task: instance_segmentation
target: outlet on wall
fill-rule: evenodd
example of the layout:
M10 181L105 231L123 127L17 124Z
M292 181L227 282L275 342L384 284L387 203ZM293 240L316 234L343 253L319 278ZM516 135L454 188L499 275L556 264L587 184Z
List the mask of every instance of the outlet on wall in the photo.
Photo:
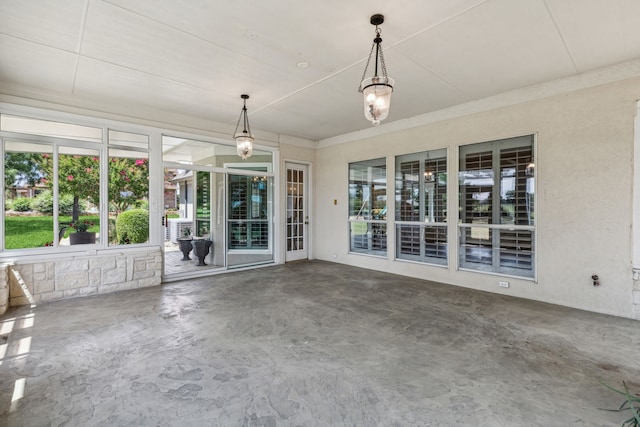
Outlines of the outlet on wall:
M509 288L510 286L509 282L505 281L499 281L499 286L503 288Z

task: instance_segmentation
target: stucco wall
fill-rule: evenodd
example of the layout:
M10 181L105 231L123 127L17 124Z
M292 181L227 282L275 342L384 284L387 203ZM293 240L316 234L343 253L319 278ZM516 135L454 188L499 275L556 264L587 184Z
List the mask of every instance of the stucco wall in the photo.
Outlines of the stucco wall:
M489 291L626 317L637 316L632 297L633 284L631 267L632 241L633 134L637 100L640 96L640 79L632 79L430 124L403 131L322 148L317 151L314 178L316 183L314 253L316 258ZM388 169L387 199L392 199L394 155L444 148L449 149L449 212L458 212L457 180L458 146L528 134L537 134L536 161L537 281L508 278L511 288L504 289L497 286L501 276L457 270L457 250L451 251L449 269L393 260L390 253L387 259L348 254L348 163L386 156ZM449 241L457 242L457 230L450 226ZM590 277L599 274L601 285L595 288ZM393 218L388 219L388 231L393 234ZM458 218L449 218L453 225Z

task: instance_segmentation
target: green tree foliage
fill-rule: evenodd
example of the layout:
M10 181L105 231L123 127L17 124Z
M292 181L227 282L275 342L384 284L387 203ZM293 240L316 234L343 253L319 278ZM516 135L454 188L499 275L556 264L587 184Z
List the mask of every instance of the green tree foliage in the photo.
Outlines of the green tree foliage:
M39 181L42 176L40 170L41 155L36 153L7 152L4 156L4 166L5 188L7 189L22 183L32 187Z
M85 199L96 205L99 203L99 185L100 181L99 168L99 158L95 156L69 155L60 155L58 167L58 186L60 196L67 194L73 196L73 203L72 220L77 222L81 208L81 200ZM123 158L114 158L109 159L108 193L110 202L117 214L134 205L139 199L148 197L148 163L147 159ZM41 181L51 189L53 184L53 163L51 155L43 154L41 163L42 177Z
M59 154L58 159L58 191L60 195L71 195L73 198L72 219L74 222L78 220L80 213L80 201L85 199L95 204L99 204L99 184L100 180L99 171L99 159L95 156L71 155ZM52 188L53 182L53 159L51 155L43 153L41 166L44 173L42 181Z
M149 236L149 215L147 210L139 209L133 209L122 213L117 217L116 226L117 240L119 244L124 244L143 243L147 241Z
M147 197L149 184L148 162L146 159L118 158L112 157L109 161L109 200L114 209L117 214L123 212L128 208L136 203L136 201Z
M32 209L36 210L41 213L51 215L53 212L53 196L51 190L44 190L32 201ZM58 199L58 207L60 215L72 215L74 200L73 195L67 194ZM79 205L79 210L84 212L86 206L83 200L80 200Z

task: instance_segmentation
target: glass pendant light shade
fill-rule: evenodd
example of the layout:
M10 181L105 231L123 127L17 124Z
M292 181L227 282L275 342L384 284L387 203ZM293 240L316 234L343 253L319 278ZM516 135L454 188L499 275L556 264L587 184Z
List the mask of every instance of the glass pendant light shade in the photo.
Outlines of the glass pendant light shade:
M234 134L234 138L237 146L237 154L244 160L245 160L252 155L254 138L251 132L247 115L246 100L249 99L249 95L244 94L240 96L243 100L243 105ZM238 132L241 121L243 124L243 128L242 132Z
M237 154L244 160L245 160L252 155L253 146L254 138L249 134L246 131L241 133L236 134L235 137L237 148Z
M364 114L366 119L372 122L375 127L388 116L389 112L391 97L394 82L391 78L379 76L375 76L363 80L361 84L360 89L363 95L364 105Z

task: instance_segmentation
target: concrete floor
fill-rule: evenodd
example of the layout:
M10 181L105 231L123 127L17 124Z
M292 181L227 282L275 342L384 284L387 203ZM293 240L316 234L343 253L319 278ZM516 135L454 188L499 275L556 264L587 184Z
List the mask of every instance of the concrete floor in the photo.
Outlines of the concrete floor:
M164 276L168 276L180 273L201 272L206 270L221 269L225 266L219 265L215 265L213 261L213 257L211 252L206 258L204 262L208 265L202 266L198 266L198 260L193 251L189 254L191 261L184 261L182 252L181 252L177 243L166 241L164 248Z
M598 409L619 407L622 398L603 386L602 382L617 385L624 379L637 391L640 387L640 326L638 322L334 264L316 261L293 263L109 295L82 298L17 309L1 317L2 339L7 340L0 362L0 426L312 426L339 425L376 426L618 426L626 415Z

